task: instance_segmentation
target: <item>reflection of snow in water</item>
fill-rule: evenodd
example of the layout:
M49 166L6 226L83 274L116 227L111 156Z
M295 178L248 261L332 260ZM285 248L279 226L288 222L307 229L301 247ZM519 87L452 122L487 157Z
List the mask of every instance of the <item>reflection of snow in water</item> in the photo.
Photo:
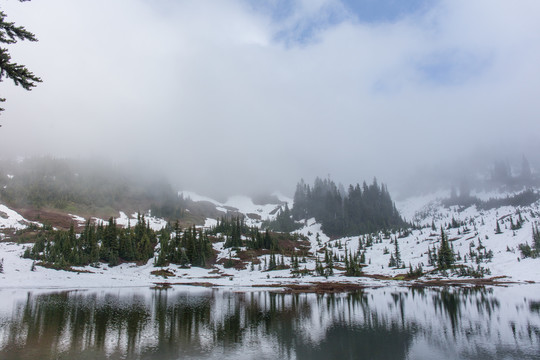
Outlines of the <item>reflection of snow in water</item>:
M538 285L523 285L504 288L470 289L432 289L380 288L357 293L333 294L279 294L263 291L238 292L200 288L175 288L165 291L136 288L99 289L58 293L43 290L0 290L0 358L9 358L16 344L27 344L28 351L37 351L32 346L40 346L37 352L44 358L60 355L69 357L82 351L93 351L111 358L136 357L168 359L186 357L222 358L224 354L241 358L303 358L349 354L377 358L391 351L395 358L489 358L501 353L527 358L536 356L540 345L537 335L540 330L540 289Z

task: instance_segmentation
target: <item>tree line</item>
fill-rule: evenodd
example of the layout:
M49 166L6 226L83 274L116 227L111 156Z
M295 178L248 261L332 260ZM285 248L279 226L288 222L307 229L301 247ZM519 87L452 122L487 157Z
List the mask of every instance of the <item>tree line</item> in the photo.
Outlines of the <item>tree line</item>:
M387 188L384 184L378 185L376 178L369 187L365 181L362 186L358 185L350 185L347 193L341 192L332 180L316 178L312 187L301 180L297 185L294 197L294 205L291 211L293 219L297 220L314 218L322 224L322 230L330 236L348 236L378 232L383 230L399 228L408 225L401 217L391 198Z
M264 249L275 251L278 251L278 242L275 236L272 236L270 231L268 228L263 231L255 226L250 227L245 224L244 218L240 217L223 217L218 220L217 224L210 229L210 233L214 235L220 235L224 237L224 248L237 248L245 246L249 249L259 250Z
M68 231L49 229L39 233L33 246L25 250L23 257L37 260L54 267L63 269L72 266L97 265L102 262L114 266L124 262L146 262L154 257L157 243L160 245L158 255L155 259L155 266L165 266L170 263L182 265L206 266L208 261L214 254L207 234L200 229L193 227L181 229L177 222L174 228L167 227L159 231L152 230L143 215L139 215L137 223L126 228L118 227L112 216L107 223L92 224L89 220L80 234L76 233L73 224Z

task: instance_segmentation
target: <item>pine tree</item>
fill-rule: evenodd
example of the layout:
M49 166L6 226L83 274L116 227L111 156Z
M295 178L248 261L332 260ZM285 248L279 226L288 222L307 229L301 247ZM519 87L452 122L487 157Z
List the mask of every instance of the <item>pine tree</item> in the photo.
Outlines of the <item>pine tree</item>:
M334 265L333 258L333 254L326 252L325 258L326 262L325 271L325 276L327 277L333 275L334 271Z
M325 274L325 269L321 261L320 261L318 257L316 258L315 271L318 276L324 276Z
M388 266L391 267L396 267L396 262L393 254L391 254L391 255Z
M454 261L454 256L452 250L449 245L447 236L441 226L441 242L437 258L439 268L443 270L449 268L453 265Z
M395 266L399 268L401 264L401 257L398 242L398 237L396 236L394 241L395 247L394 256L396 265Z
M268 266L268 271L275 270L277 268L277 264L275 254L273 251L270 256L270 260Z
M35 84L43 81L22 65L12 62L11 56L7 48L3 47L0 47L0 83L5 78L11 79L16 86L20 86L24 89L29 91L37 85ZM28 31L23 26L17 26L12 22L8 22L6 19L7 15L2 11L0 11L0 43L3 44L10 45L15 43L20 40L23 41L25 40L33 42L38 41L34 34ZM0 102L4 102L5 98L0 98ZM0 112L5 109L0 108ZM27 0L19 0L22 2Z
M299 268L299 265L298 256L294 254L291 257L291 265L293 272L298 272Z
M358 260L358 256L352 256L352 254L346 251L345 256L345 261L346 275L349 276L360 276L362 272L361 267Z
M179 251L181 251L181 255L180 259L179 264L181 267L182 268L189 268L189 260L187 257L185 250L183 248Z

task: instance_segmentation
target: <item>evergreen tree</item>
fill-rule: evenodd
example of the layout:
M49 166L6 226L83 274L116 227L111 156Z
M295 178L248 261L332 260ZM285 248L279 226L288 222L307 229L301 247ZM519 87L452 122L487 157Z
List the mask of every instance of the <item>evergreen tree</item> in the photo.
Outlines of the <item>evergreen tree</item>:
M303 179L297 184L297 185L293 201L293 208L291 212L293 219L297 220L306 219L308 216L308 196L310 195L309 186L305 184Z
M394 257L394 254L391 254L391 255L388 266L391 267L396 267L396 261Z
M179 262L179 266L180 264L181 268L188 268L189 266L189 260L187 257L185 250L183 248L179 251L181 251L181 256Z
M318 276L325 276L325 269L322 263L317 256L316 261L315 267L315 271Z
M326 277L333 275L334 271L334 265L333 258L333 254L326 251L325 254L325 262L326 264L324 273Z
M453 265L454 261L454 255L452 250L449 245L447 236L441 226L441 241L437 258L439 268L443 270L449 268Z
M16 86L20 86L24 89L29 91L37 85L35 84L43 81L31 72L23 65L18 64L12 61L11 56L7 48L1 45L0 50L0 83L5 78L11 79ZM8 22L6 19L7 15L2 11L0 11L0 44L10 45L15 43L20 40L23 41L25 40L33 42L38 41L34 34L28 31L23 26L17 26L12 22ZM0 102L4 102L5 98L0 98ZM0 108L0 112L5 109ZM27 0L19 0L22 2Z
M272 252L270 256L270 260L268 266L268 271L275 270L277 268L277 264L274 251Z
M399 248L398 239L396 236L394 242L395 247L394 252L394 257L396 265L395 266L399 268L401 265L401 256Z
M294 254L291 257L291 265L293 272L298 272L299 268L299 263L298 256Z

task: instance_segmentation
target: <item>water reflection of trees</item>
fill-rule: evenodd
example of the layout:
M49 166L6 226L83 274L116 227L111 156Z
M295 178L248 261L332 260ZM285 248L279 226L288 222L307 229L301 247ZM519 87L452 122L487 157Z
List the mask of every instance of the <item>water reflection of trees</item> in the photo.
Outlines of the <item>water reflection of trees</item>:
M116 333L118 338L124 338L128 352L132 352L141 330L149 321L148 313L143 300L138 301L136 296L129 304L118 304L114 296L109 295L99 301L96 294L61 292L44 295L33 296L29 293L25 302L15 308L12 320L9 324L7 344L5 339L0 358L26 358L25 354L36 354L35 358L54 358L62 354L76 354L89 348L98 349L103 349L107 341L111 341L111 335ZM2 356L6 351L9 356Z
M246 349L274 349L272 354L259 354L261 358L265 356L304 359L364 357L374 359L392 358L403 359L407 357L418 334L437 338L437 332L443 334L440 328L449 324L455 337L459 334L466 336L479 335L486 327L474 328L462 326L463 320L471 317L471 310L476 309L476 318L489 320L499 309L499 302L490 289L481 288L443 289L400 289L381 292L361 291L344 294L289 294L266 292L237 293L218 290L195 293L159 290L120 294L87 292L65 292L30 295L16 306L10 320L1 319L3 336L0 340L0 358L69 358L75 355L102 358L144 358L175 359L185 357L201 357L213 354L235 354ZM430 313L430 305L438 318L429 323L420 316L419 312ZM440 335L438 339L445 342L444 335Z
M438 288L433 290L432 300L436 311L444 312L449 318L454 337L459 329L460 318L463 316L463 308L466 307L469 311L464 315L471 318L470 308L475 307L478 313L478 316L490 318L495 310L499 307L499 302L493 295L493 289L482 287L465 287L463 288Z

